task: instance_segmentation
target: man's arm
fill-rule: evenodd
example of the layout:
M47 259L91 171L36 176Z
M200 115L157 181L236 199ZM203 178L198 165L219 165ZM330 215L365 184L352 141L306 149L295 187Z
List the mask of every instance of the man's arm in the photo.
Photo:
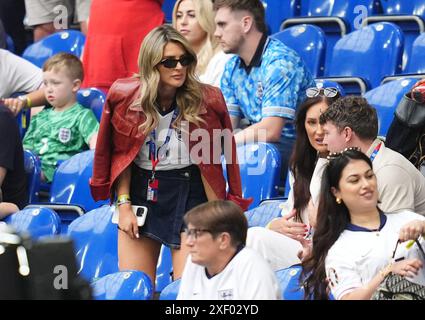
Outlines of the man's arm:
M280 140L283 127L285 123L285 119L281 117L266 117L259 122L254 124L239 132L235 134L235 140L237 144L242 144L246 142L277 142Z

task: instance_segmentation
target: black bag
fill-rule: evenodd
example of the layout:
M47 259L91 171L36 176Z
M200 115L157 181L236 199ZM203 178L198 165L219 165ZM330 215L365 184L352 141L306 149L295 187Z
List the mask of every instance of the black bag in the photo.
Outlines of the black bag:
M419 169L425 159L425 104L414 100L411 93L406 93L398 104L395 115L386 136L385 145L391 149L400 153Z
M418 284L412 282L400 275L391 273L386 276L384 280L374 293L371 299L374 300L425 300L425 286ZM415 240L416 244L423 255L425 260L425 254L423 249L418 240ZM396 250L394 250L393 257L394 258ZM400 243L398 241L397 245Z

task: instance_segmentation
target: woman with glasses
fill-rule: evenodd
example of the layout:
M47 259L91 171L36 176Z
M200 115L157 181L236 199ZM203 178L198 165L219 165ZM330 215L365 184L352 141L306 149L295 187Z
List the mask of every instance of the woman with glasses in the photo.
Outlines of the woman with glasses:
M181 33L188 41L197 55L198 63L196 71L202 82L207 83L219 87L222 74L226 63L232 56L231 54L225 54L221 49L214 35L215 27L213 6L211 0L177 0L174 6L172 17L172 26Z
M118 231L118 253L120 269L134 269L143 271L148 274L154 283L157 262L161 244L168 246L172 251L174 278L180 278L187 252L181 245L180 237L184 227L183 214L195 206L213 199L231 199L245 209L251 202L241 197L241 190L239 168L236 162L236 152L233 136L222 132L231 132L231 124L221 92L217 88L199 83L195 78L196 56L185 38L171 26L163 25L150 32L142 43L139 56L139 76L117 80L112 86L103 111L95 156L91 190L94 199L116 198L119 214ZM143 226L139 227L131 205L147 206L147 216ZM227 194L221 163L222 145L227 162L229 190Z
M280 291L275 275L266 261L253 250L245 247L245 243L247 231L247 222L240 207L229 201L218 200L195 207L185 215L184 220L187 226L185 243L189 249L189 256L182 277L179 292L177 299L216 300L257 300L262 299L273 300L280 299Z
M389 214L384 213L377 207L378 201L377 181L370 158L356 148L349 148L342 152L329 155L330 160L323 174L317 220L313 241L312 253L303 263L304 288L307 298L328 299L329 288L335 299L370 299L386 275L391 272L405 277L414 282L425 285L424 254L420 247L424 248L425 220L423 216L407 211ZM405 241L419 239L419 244ZM398 245L398 239L403 243Z
M327 147L323 142L324 133L319 122L320 115L335 101L341 96L335 87L318 88L313 87L306 90L307 98L298 109L295 121L296 133L296 138L290 161L290 182L291 188L287 201L280 212L276 211L276 218L268 222L267 227L251 227L248 232L247 245L260 252L271 265L274 270L279 270L301 262L298 254L304 247L308 248L310 244L311 228L314 224L315 208L319 192L320 176L328 154ZM266 209L261 207L248 214L259 214ZM266 206L275 206L275 203Z

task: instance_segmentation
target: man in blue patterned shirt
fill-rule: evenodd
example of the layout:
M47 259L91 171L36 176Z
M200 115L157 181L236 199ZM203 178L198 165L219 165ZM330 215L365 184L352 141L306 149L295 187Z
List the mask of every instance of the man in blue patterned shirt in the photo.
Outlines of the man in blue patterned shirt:
M273 142L282 154L282 178L285 178L295 133L293 123L297 106L305 99L305 92L307 88L315 86L313 78L302 60L296 52L286 46L278 40L267 37L263 3L259 0L215 0L214 4L216 28L215 34L224 52L236 54L226 65L221 81L221 87L232 121L234 129L240 128L240 120L244 119L250 124L235 134L236 143L241 144L254 141Z

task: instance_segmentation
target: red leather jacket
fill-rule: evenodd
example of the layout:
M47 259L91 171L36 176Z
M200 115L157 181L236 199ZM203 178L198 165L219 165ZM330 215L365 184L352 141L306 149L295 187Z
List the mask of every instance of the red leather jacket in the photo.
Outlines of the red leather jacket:
M138 130L138 126L144 122L145 118L144 112L128 108L140 93L140 83L137 78L133 77L118 80L112 85L107 97L101 120L94 160L93 176L90 180L91 193L95 200L114 198L114 183L119 175L133 162L145 140L146 136ZM229 191L226 195L226 182L223 175L222 165L219 161L222 150L213 150L213 146L221 149L221 137L209 138L210 157L218 157L218 159L198 163L206 193L209 200L218 199L226 199L231 200L238 204L242 209L246 210L252 200L242 198L241 184L239 167L237 163L236 148L233 136L229 145L224 147L226 159L231 159L231 163L227 165ZM232 126L224 99L219 89L208 85L203 85L203 103L201 107L200 115L205 122L200 124L200 128L207 130L210 137L214 137L213 129L220 130L227 129L231 131ZM196 141L189 141L189 152L198 142L206 143L200 139ZM189 129L189 134L198 127L190 122ZM230 155L226 149L232 151Z

